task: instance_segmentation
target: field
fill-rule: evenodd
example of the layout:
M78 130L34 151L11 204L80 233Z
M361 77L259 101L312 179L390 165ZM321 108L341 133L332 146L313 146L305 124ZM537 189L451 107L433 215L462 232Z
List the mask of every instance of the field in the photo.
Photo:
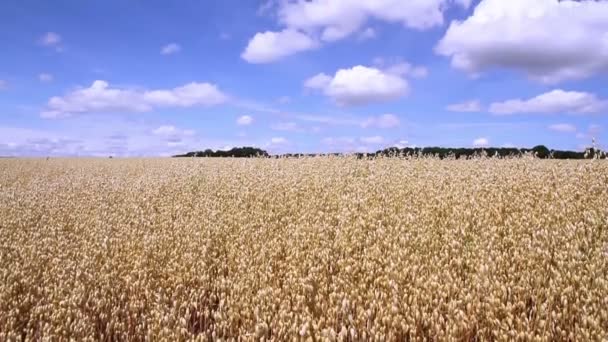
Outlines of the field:
M448 340L595 341L608 339L608 162L600 160L570 161L515 159L440 160L431 158L358 160L347 156L297 159L0 159L0 341L34 340L147 341L216 340L376 340Z

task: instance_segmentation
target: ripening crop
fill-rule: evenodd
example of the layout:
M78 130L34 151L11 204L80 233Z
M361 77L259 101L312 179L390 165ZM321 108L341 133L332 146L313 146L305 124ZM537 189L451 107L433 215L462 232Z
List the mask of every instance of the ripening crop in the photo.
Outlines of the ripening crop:
M608 163L602 160L562 161L527 158L454 160L423 157L360 159L349 157L318 157L295 159L0 159L0 341L213 341L399 341L410 340L457 341L599 341L608 339Z

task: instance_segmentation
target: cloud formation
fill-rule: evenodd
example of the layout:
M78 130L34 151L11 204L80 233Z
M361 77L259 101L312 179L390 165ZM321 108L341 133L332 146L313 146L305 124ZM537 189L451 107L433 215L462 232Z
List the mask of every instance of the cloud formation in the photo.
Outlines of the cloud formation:
M488 139L484 137L482 137L475 139L473 142L473 146L476 147L485 147L489 146L489 141Z
M436 52L450 58L453 67L475 75L492 68L513 69L524 73L536 81L552 84L567 80L587 78L595 74L608 71L608 9L608 1L508 0L484 0L479 3L470 17L463 21L453 21L436 48Z
M247 61L253 63L268 63L299 52L315 48L324 42L333 42L347 37L359 31L359 37L365 39L372 38L376 35L374 30L365 26L368 21L375 20L398 24L411 29L424 30L440 26L444 23L444 12L450 5L455 4L467 8L470 4L470 0L436 0L414 1L392 0L313 0L309 1L291 1L269 2L263 6L264 13L276 7L278 22L285 29L276 32L270 31L256 34L249 42L242 56Z
M501 115L514 114L543 114L574 113L582 114L591 113L596 113L608 109L608 101L600 99L594 94L585 92L567 91L557 89L527 100L517 99L513 99L502 102L492 103L489 108L490 113Z
M377 117L371 117L364 121L361 125L364 128L377 128L386 129L398 127L400 124L400 119L396 115L392 114L384 114Z
M369 136L367 137L361 137L360 140L362 143L367 144L381 144L385 141L383 137L381 136Z
M47 32L39 40L42 45L47 46L56 46L60 44L62 40L62 37L58 34L54 32Z
M472 101L467 101L465 102L448 105L446 108L446 110L454 112L480 112L482 109L482 107L479 100L470 100Z
M48 100L47 107L40 115L45 118L58 118L78 114L93 112L99 113L104 112L147 112L160 107L178 107L211 106L226 102L228 97L213 84L193 82L173 89L142 90L127 88L111 88L108 82L101 80L95 80L89 88L78 88L63 96L55 96Z
M294 122L280 122L275 124L271 125L271 129L279 131L289 131L294 132L299 131L302 129Z
M268 31L261 33L257 33L249 42L245 50L240 56L248 62L257 64L273 62L282 58L299 52L313 49L318 47L318 42L306 34L300 31L291 29L287 29L277 32Z
M38 75L39 81L45 83L52 82L54 78L52 74L46 73L42 73Z
M248 115L242 115L236 120L237 125L244 126L251 125L253 122L253 117L252 117Z
M159 52L163 55L169 55L177 53L181 51L181 47L179 44L175 43L169 43L161 48L161 52Z
M406 79L398 75L385 72L376 68L358 65L349 69L341 69L337 71L333 77L322 73L314 76L305 81L304 86L310 89L317 90L330 98L339 105L348 106L352 106L363 105L376 102L385 102L397 99L406 95L409 90L409 85Z
M554 124L549 126L548 129L552 131L564 133L573 133L577 131L577 127L571 124L561 123L559 124Z
M188 129L186 130L180 129L172 125L162 125L152 131L153 134L159 136L173 137L178 136L191 136L195 135L195 131L193 130Z

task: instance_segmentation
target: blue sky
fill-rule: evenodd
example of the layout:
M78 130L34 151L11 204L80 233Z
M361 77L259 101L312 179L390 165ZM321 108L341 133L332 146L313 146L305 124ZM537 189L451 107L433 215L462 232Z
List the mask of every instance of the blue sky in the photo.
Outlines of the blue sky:
M160 156L207 148L220 149L236 146L258 146L274 153L295 152L373 151L390 146L533 146L541 143L556 149L584 149L594 136L600 145L607 146L608 82L608 1L504 0L430 0L422 2L398 0L224 0L144 1L4 0L0 5L0 37L3 47L0 57L0 155L47 156Z

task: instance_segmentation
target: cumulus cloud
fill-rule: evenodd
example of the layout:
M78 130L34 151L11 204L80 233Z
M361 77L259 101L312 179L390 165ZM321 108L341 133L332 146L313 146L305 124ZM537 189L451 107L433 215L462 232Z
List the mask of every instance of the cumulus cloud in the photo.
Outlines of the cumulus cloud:
M310 78L305 81L304 86L307 88L321 90L329 86L332 80L332 77L323 73L320 73Z
M321 143L325 145L333 146L342 145L342 146L347 145L351 145L356 143L356 139L355 139L351 137L326 137L321 140Z
M388 65L385 69L383 69L385 73L401 76L410 76L413 78L424 78L428 76L428 68L421 66L414 66L409 63L405 62L400 62L392 65Z
M550 114L555 113L595 113L608 108L608 101L600 99L595 95L587 92L566 91L558 89L540 95L527 100L517 99L508 100L503 102L497 102L490 105L489 111L494 114L504 115L507 114L530 113Z
M402 149L407 147L411 147L411 146L407 140L399 140L394 144L394 148L395 147Z
M400 120L396 115L392 114L386 114L376 117L371 117L364 121L361 125L364 128L371 128L371 127L387 129L388 128L394 128L400 126Z
M163 55L169 55L177 53L181 51L181 47L179 44L175 43L169 43L161 48L161 52L159 52Z
M169 156L199 149L202 147L216 149L227 144L242 146L242 141L238 142L224 139L214 139L202 138L190 129L181 128L168 123L163 125L153 124L148 121L121 116L112 116L91 114L85 117L75 117L68 121L60 121L48 127L37 129L13 127L0 125L0 156L97 156L106 157L111 155L121 157L144 156Z
M301 114L294 117L300 120L321 124L331 125L338 126L361 126L363 123L363 121L359 119L350 117L322 116L324 115L303 115Z
M258 33L252 38L242 56L246 60L253 63L262 63L271 62L295 53L311 49L320 45L320 42L331 42L343 39L357 32L360 38L371 38L376 35L374 30L366 27L366 23L372 20L376 20L392 23L397 23L409 28L424 30L443 25L444 19L444 12L450 5L455 4L467 8L470 4L470 0L436 0L414 1L392 0L312 0L310 1L269 1L262 7L264 12L276 9L279 24L286 29L282 31Z
M478 100L470 100L472 101L468 101L449 105L445 108L449 111L456 112L479 112L482 110L482 106Z
M475 139L473 142L473 146L476 147L485 147L489 146L489 141L488 139L484 137L482 137Z
M272 124L271 129L279 131L292 131L292 132L300 130L300 127L294 122L279 122L281 123Z
M147 90L142 90L127 88L112 88L105 80L95 80L89 88L78 88L63 96L55 96L48 101L46 110L41 113L41 117L50 118L66 117L75 114L94 112L147 112L159 107L177 107L212 106L226 102L228 97L212 84L195 82L171 89Z
M444 20L443 11L454 1L444 0L410 1L394 0L313 0L311 1L303 1L283 2L278 10L279 22L286 26L319 33L322 39L326 41L333 41L344 38L362 29L368 20L378 20L391 23L398 23L409 28L422 30L443 25ZM465 1L456 1L461 6L467 5Z
M62 37L58 34L54 32L47 32L39 40L42 45L47 46L56 46L60 44L62 40Z
M376 31L373 28L369 27L359 33L358 38L361 40L366 40L375 38L377 35Z
M306 34L297 30L290 29L286 29L279 32L268 31L261 33L257 33L249 42L245 50L240 56L249 63L254 63L259 64L272 62L282 58L299 52L316 48L318 44L315 40Z
M270 143L273 145L282 145L287 143L289 141L283 137L272 137Z
M608 1L508 0L484 0L479 3L470 17L463 21L453 21L436 48L437 53L451 58L452 66L474 75L491 68L503 68L516 70L526 73L530 78L545 83L556 83L566 80L586 78L595 74L608 71L608 10Z
M248 115L242 115L236 120L237 125L244 126L251 125L253 122L253 117L252 117Z
M374 142L368 143L361 141L370 139L373 141L378 139L378 137L365 137L357 139L352 137L344 136L339 137L326 137L321 140L321 144L330 147L331 150L335 152L351 153L356 152L369 152L372 145L378 144Z
M548 129L552 131L564 133L573 133L577 131L577 127L571 124L561 123L559 124L554 124L549 126Z
M375 68L358 65L349 69L341 69L337 71L333 77L327 75L322 73L312 77L305 81L305 87L321 91L325 95L331 98L335 102L340 105L349 106L363 105L375 102L384 102L396 99L406 95L409 90L409 84L404 78L398 75L387 73Z
M159 136L193 136L195 133L195 131L189 129L185 130L174 127L176 126L170 125L162 125L152 131L153 134Z
M53 75L52 75L48 73L42 73L38 75L39 81L45 83L52 82L54 78Z
M384 138L381 136L370 136L368 137L361 137L360 140L362 143L367 144L380 144L384 142Z

